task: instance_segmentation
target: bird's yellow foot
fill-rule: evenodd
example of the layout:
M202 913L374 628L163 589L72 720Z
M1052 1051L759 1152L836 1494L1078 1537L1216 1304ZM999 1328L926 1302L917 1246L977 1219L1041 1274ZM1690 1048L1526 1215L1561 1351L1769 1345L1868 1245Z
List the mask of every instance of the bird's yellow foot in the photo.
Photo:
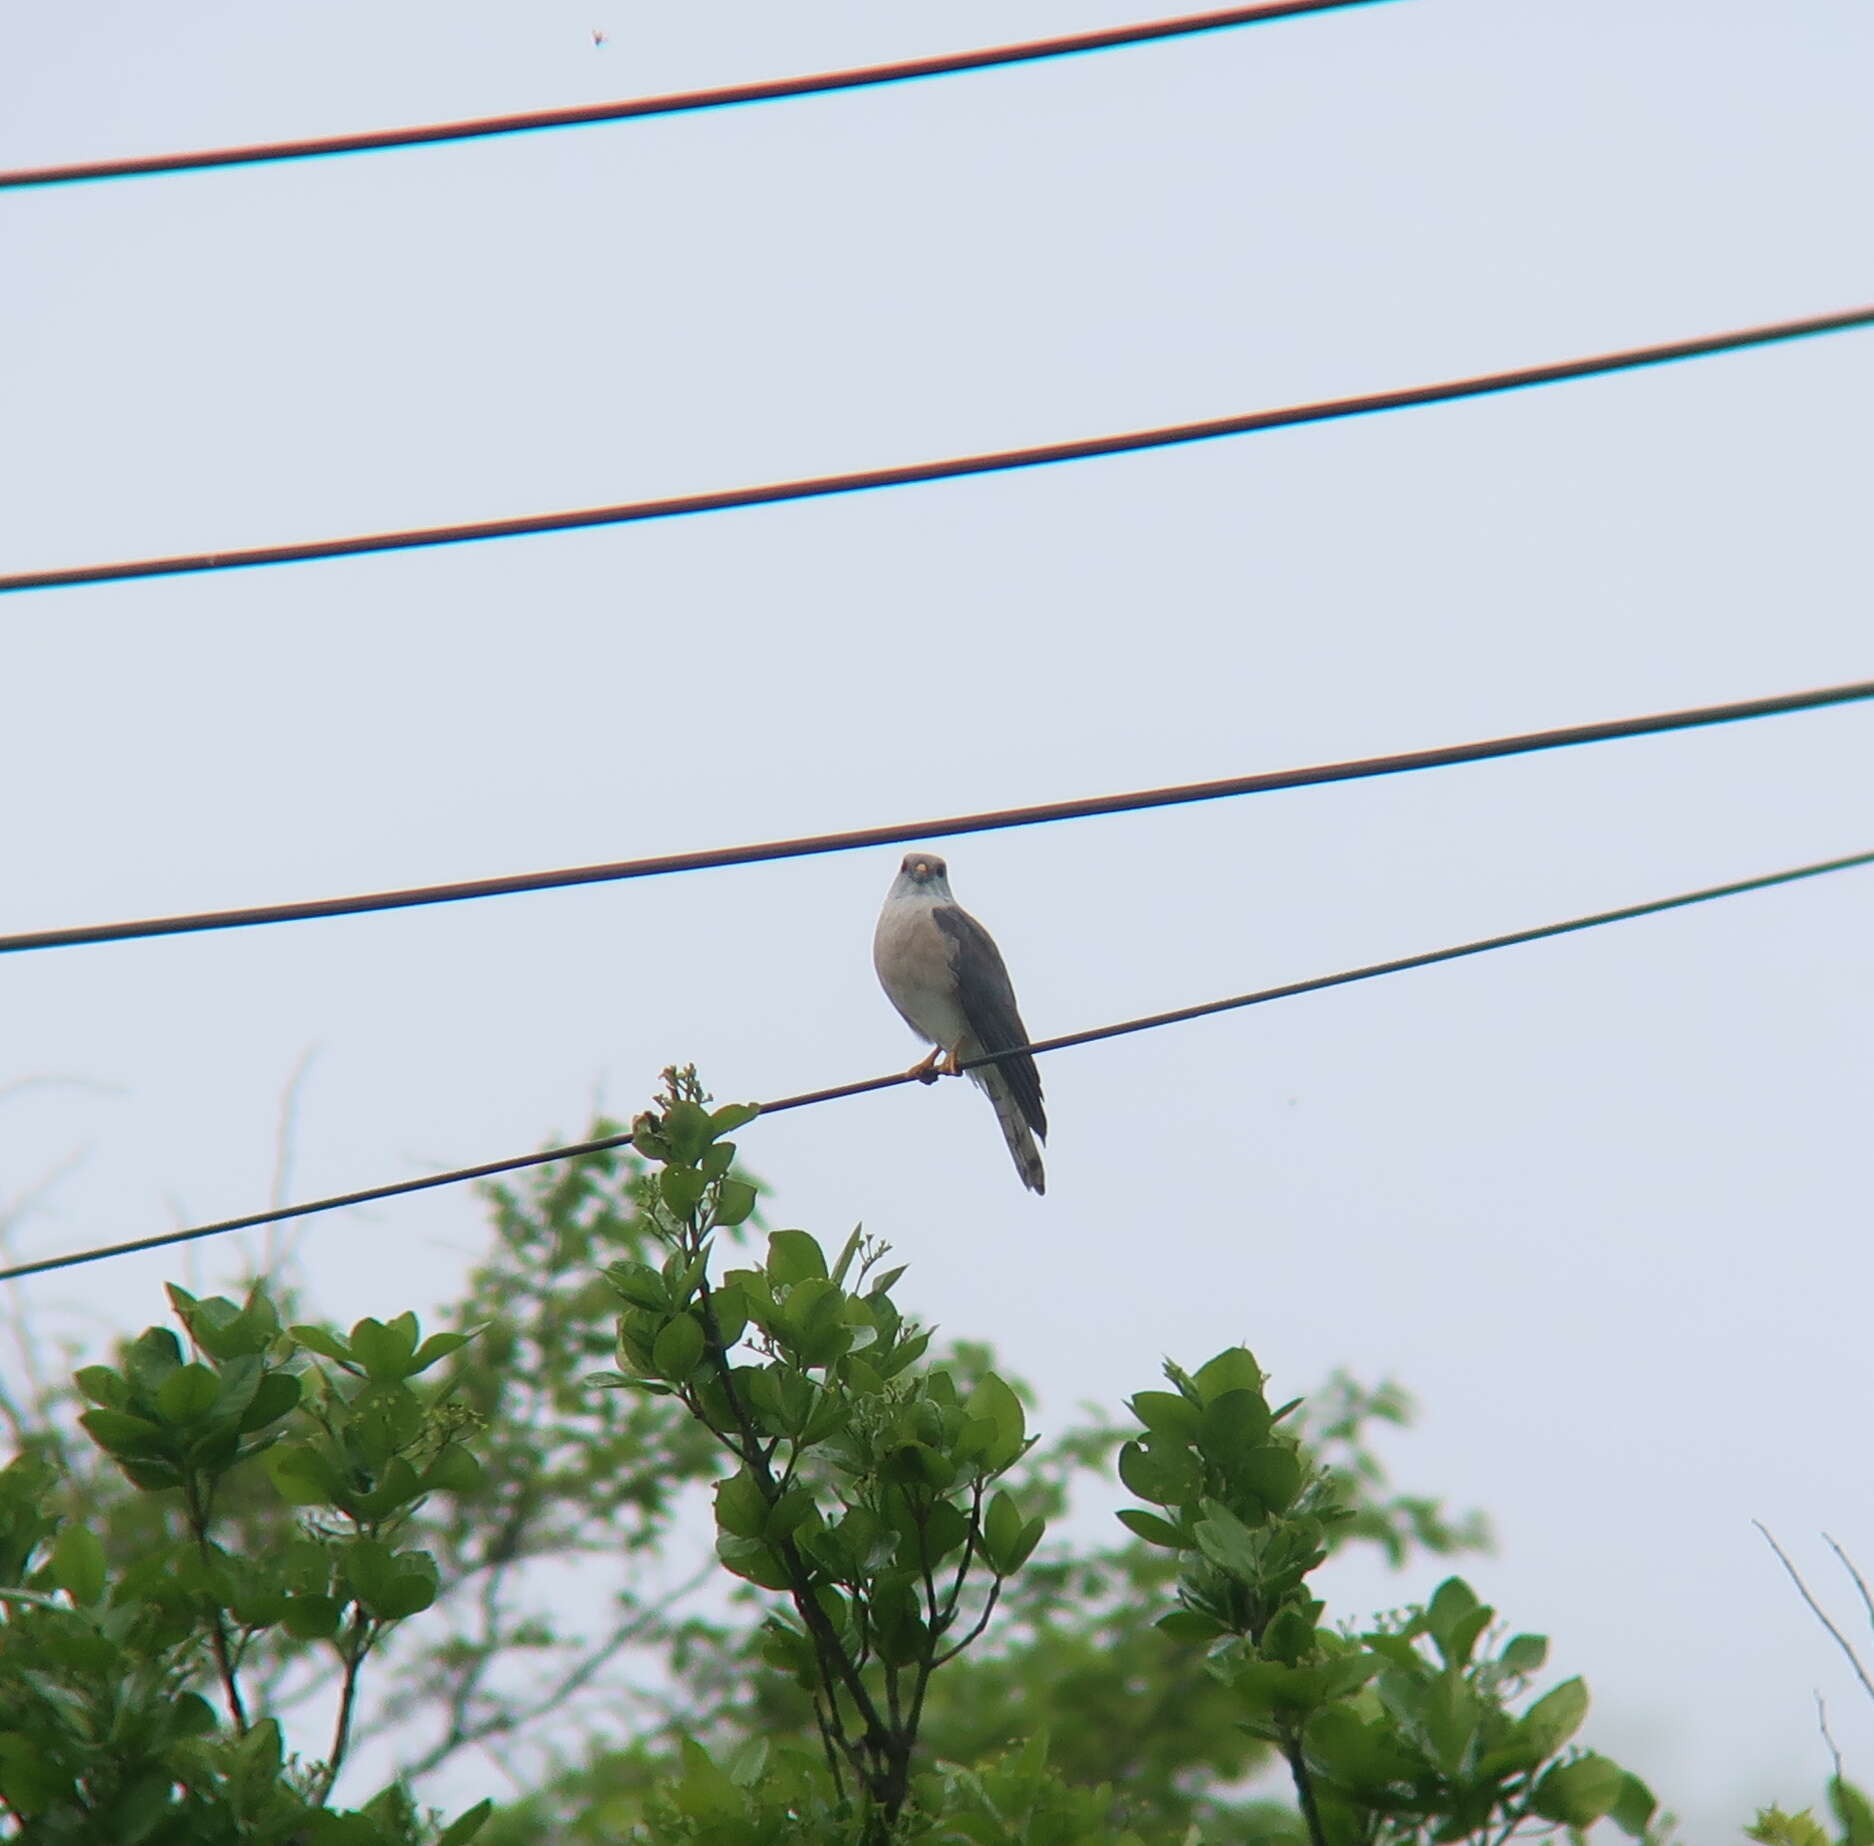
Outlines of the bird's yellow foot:
M923 1083L934 1083L940 1073L939 1064L944 1055L942 1047L933 1049L927 1056L907 1072L907 1076Z

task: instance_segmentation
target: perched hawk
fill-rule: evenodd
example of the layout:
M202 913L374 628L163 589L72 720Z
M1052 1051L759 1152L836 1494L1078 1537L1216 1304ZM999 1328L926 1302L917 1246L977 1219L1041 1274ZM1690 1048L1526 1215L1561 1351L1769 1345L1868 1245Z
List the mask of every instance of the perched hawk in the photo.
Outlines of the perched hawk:
M928 1080L975 1058L1029 1042L1002 956L985 928L956 904L949 887L945 860L931 853L914 851L906 856L881 912L874 940L874 965L888 998L913 1031L937 1048L913 1072ZM1023 1183L1038 1195L1045 1191L1044 1171L1036 1140L1045 1138L1046 1124L1041 1087L1033 1058L1026 1053L967 1073L988 1094Z

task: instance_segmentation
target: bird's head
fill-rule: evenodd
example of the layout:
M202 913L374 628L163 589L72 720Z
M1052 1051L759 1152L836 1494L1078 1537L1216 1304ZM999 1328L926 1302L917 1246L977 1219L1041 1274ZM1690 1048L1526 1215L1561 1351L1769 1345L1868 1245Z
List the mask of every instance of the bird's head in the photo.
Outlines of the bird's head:
M919 895L952 901L947 878L947 863L941 856L925 851L912 851L904 857L894 888L894 895Z

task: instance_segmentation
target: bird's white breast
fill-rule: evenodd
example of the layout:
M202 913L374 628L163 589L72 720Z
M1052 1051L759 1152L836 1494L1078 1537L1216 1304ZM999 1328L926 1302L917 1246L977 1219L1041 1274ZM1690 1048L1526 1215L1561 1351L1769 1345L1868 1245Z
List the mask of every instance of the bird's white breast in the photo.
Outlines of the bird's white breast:
M874 965L886 995L913 1030L929 1042L954 1050L968 1035L968 1026L959 1000L950 957L950 941L933 918L936 901L921 895L889 899L880 914L874 941Z

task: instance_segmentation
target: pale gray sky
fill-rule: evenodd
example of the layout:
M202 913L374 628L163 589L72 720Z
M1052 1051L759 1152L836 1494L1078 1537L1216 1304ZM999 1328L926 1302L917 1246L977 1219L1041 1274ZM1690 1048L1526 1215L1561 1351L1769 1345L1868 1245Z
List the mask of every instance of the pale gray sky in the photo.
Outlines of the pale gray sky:
M0 197L0 570L524 513L1192 419L1843 307L1866 300L1874 13L1826 0L1407 0L1210 38L874 92L530 138ZM613 531L7 600L3 931L459 878L1249 771L1866 677L1869 335L1852 335L1519 396L1028 474ZM1426 1416L1394 1450L1404 1480L1490 1509L1503 1546L1471 1579L1596 1692L1589 1738L1629 1760L1707 1836L1820 1790L1819 1686L1852 1769L1874 1781L1874 1717L1748 1525L1761 1517L1821 1572L1820 1528L1874 1561L1866 1430L1869 875L1856 875L1050 1058L1049 1196L1023 1194L981 1099L952 1084L780 1117L743 1137L785 1220L837 1236L861 1218L914 1264L904 1299L1036 1381L1053 1420L1243 1339L1296 1391L1339 1364L1404 1380ZM280 1092L309 1046L293 1192L327 1192L516 1151L638 1102L665 1061L693 1058L723 1097L768 1096L894 1068L915 1052L870 975L869 931L897 854L890 851L341 922L15 958L0 965L0 1080L72 1076L0 1101L0 1197L84 1152L17 1241L30 1254L256 1209L269 1194ZM1851 710L1389 782L957 841L952 882L1003 943L1032 1028L1052 1033L1867 846L1871 717ZM89 2L0 12L0 162L11 164L365 128L796 72L1137 18L1120 0L692 6ZM477 1236L467 1196L441 1195L318 1224L302 1247L322 1303L344 1317L445 1297ZM33 1283L34 1312L126 1327L157 1318L169 1254ZM1428 1588L1348 1564L1331 1587L1350 1616Z

